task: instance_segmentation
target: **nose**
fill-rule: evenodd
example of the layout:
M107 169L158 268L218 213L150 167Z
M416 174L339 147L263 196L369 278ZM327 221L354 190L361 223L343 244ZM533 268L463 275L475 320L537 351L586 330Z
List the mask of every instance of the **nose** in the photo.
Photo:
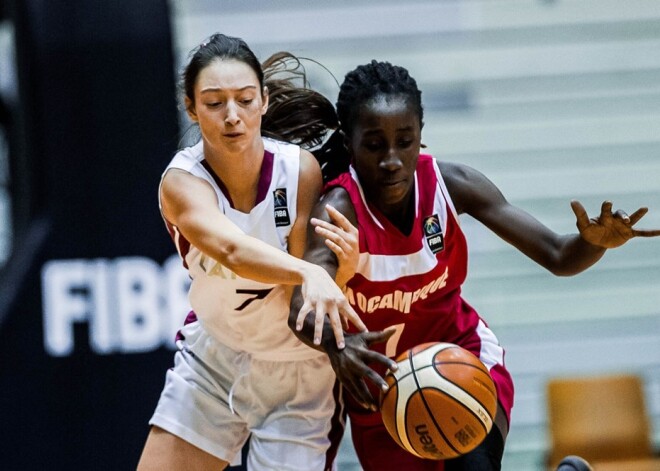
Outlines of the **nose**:
M381 161L379 166L383 169L392 172L399 170L403 166L403 162L399 154L396 149L390 149L385 156Z
M228 101L226 108L226 112L224 120L226 125L234 126L240 122L240 118L238 114L237 104L232 101Z

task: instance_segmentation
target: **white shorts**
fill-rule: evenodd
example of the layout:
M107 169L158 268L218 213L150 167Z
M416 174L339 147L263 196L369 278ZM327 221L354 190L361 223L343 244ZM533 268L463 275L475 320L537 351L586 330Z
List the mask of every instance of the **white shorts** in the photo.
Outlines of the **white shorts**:
M198 321L185 326L181 331L185 338L175 356L175 366L167 372L165 386L154 414L149 423L157 426L183 439L206 452L234 465L240 464L241 450L251 433L248 467L249 471L264 470L323 470L326 465L326 452L330 446L329 433L336 404L332 393L335 377L327 356L301 361L269 361L252 359L246 352L235 352L208 335Z

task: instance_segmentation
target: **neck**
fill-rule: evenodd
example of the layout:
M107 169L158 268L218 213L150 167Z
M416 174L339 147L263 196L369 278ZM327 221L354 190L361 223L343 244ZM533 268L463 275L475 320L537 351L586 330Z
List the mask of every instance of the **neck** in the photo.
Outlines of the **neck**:
M410 235L415 218L415 195L414 184L408 193L399 203L382 207L377 206L383 215L395 226L400 230L402 234Z
M248 213L253 208L256 199L259 179L264 156L264 149L263 142L260 137L247 146L243 146L239 149L225 149L219 150L213 149L204 142L204 156L213 170L222 181L229 193L235 209Z

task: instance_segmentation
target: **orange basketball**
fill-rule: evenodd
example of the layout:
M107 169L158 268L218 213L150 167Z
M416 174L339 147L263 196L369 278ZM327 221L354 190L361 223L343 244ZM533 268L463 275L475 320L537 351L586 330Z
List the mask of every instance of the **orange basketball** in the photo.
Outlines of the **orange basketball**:
M396 372L388 371L385 378L390 387L380 398L381 413L385 427L398 444L411 453L423 458L439 460L452 458L468 453L482 442L491 429L497 408L497 397L494 383L486 367L475 355L457 345L448 343L425 343L408 350L397 357L398 368Z

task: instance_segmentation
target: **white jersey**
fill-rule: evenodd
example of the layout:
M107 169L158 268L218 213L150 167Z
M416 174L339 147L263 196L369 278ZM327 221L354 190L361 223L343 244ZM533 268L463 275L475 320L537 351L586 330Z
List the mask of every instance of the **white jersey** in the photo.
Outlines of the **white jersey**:
M165 220L166 224L192 280L189 295L191 306L197 318L210 335L234 350L247 352L256 358L275 360L299 360L313 358L323 354L299 341L288 326L289 299L281 285L263 283L240 277L189 243L176 227ZM283 251L287 251L289 233L296 219L300 154L300 147L267 138L263 138L265 150L256 204L248 214L234 209L222 182L213 172L204 159L202 142L178 152L167 167L163 175L170 169L175 168L186 171L210 184L216 193L219 209L248 235L261 240Z

